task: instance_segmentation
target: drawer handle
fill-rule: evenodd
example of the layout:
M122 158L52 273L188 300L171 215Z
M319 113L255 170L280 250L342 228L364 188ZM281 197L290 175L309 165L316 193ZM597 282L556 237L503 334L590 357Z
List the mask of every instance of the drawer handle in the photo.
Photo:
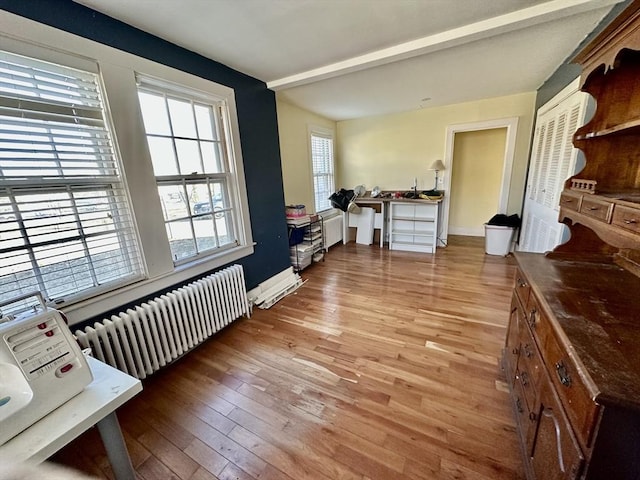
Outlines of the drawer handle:
M514 347L512 351L512 352L514 355L518 355L519 353L519 349L516 347Z
M531 412L530 411L529 416L530 421L535 422L537 418L537 416L535 412Z
M537 309L535 308L533 308L530 313L529 323L531 328L534 329L535 329L536 325L536 319Z
M518 278L517 281L518 287L523 288L527 286L527 285L526 281L525 281L520 278Z
M562 202L565 203L573 203L574 201L574 199L563 199Z
M521 382L523 386L527 386L529 382L528 381L528 375L526 372L522 372L520 376Z
M516 406L518 413L523 413L524 411L523 407L522 406L521 400L518 396L516 399Z
M572 383L571 378L563 361L561 361L555 364L556 372L560 381L562 385L569 387Z
M592 206L593 207L589 207L590 212L591 211L594 211L599 210L600 207Z
M533 354L531 347L529 344L525 344L523 347L524 353L527 358L531 358Z
M562 450L560 425L551 408L544 408L542 414L546 417L551 418L554 423L556 438L558 456L559 466L562 472L565 472Z
M625 219L623 220L625 224L634 224L638 222L634 219Z

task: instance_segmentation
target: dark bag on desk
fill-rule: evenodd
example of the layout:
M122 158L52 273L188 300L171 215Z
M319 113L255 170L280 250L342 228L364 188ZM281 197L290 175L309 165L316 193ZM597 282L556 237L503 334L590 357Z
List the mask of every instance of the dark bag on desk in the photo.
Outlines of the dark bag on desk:
M329 198L333 207L341 210L346 212L350 201L352 200L355 195L353 190L340 189L339 191L332 194Z

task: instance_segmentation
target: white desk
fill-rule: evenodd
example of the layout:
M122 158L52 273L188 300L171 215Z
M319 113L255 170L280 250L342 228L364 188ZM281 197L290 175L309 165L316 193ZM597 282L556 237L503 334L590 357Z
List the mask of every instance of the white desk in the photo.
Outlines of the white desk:
M140 381L90 356L88 362L95 379L79 394L0 447L0 461L41 463L91 427L97 425L107 453L117 480L135 480L135 475L115 413L116 409L121 406L142 390L142 385Z
M441 197L433 200L423 199L377 197L364 196L356 198L355 203L362 207L373 207L381 211L375 214L374 229L380 229L380 249L384 246L385 240L389 241L389 248L395 250L405 250L435 253L439 236L440 205ZM343 243L346 244L350 241L349 228L358 226L358 215L349 214L349 212L343 212ZM401 212L406 207L407 211L413 210L409 217L400 219L410 221L394 225L393 218L399 216L392 211L395 204ZM417 216L415 212L424 209L431 211L423 219L419 212Z

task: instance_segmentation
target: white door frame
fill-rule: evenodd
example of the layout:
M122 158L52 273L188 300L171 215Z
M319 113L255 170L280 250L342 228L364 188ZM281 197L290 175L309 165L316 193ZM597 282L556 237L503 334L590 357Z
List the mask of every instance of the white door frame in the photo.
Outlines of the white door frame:
M512 168L515 155L515 149L518 120L518 116L500 119L483 121L470 123L450 125L447 127L444 163L446 167L443 176L445 194L442 203L442 229L440 235L440 239L446 246L448 235L451 184L454 150L455 133L503 128L507 128L501 185L499 200L498 213L506 214L510 189Z

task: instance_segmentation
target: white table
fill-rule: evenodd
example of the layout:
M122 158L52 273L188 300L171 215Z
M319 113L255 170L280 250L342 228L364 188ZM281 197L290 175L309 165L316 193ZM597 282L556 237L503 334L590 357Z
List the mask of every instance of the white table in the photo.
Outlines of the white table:
M140 381L92 357L88 357L88 362L95 379L79 394L0 447L0 461L41 463L91 427L97 426L117 480L135 480L135 475L115 413L116 409L121 406L142 390L142 385Z

